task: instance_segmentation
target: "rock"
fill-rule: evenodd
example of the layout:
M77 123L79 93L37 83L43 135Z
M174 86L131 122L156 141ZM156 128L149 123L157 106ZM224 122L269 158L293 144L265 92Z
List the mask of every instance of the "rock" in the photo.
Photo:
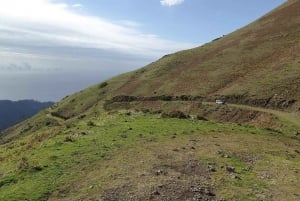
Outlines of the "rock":
M199 194L198 194L194 196L193 201L202 201L203 199L203 197Z
M83 131L82 130L80 134L83 135L87 135L87 132Z
M124 134L120 134L120 137L123 138L127 138L127 135L123 133Z
M259 177L261 179L271 179L271 177L270 173L266 172L262 172Z
M249 171L253 168L251 166L247 166L244 168L241 169L244 171Z
M197 193L209 196L216 196L215 193L213 193L212 189L210 187L206 186L204 187L199 187L201 188L195 187L191 187L191 191L195 193Z
M232 179L236 179L241 180L241 178L237 175L232 175L231 177Z
M220 157L227 158L232 158L230 156L222 151L217 151L217 153Z
M294 134L296 136L300 135L300 132L299 131L295 131Z
M153 194L151 195L156 195L157 196L161 194L157 191L155 191L151 193Z
M230 166L226 166L226 171L231 172L229 173L234 173L235 171L235 167Z
M213 196L211 197L215 196L215 192L214 194L211 189L207 187L204 188L204 193L209 196Z
M64 141L67 142L74 142L75 140L73 136L69 135L67 136L66 137Z
M166 172L162 170L158 170L155 172L156 176L163 175L167 175L167 172Z
M191 187L191 192L198 193L202 193L202 189L200 188L195 187Z
M208 165L208 168L210 172L216 172L216 167L213 165Z

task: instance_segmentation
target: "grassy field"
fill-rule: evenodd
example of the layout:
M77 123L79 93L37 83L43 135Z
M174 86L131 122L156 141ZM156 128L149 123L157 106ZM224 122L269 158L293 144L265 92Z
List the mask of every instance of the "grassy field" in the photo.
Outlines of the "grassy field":
M285 198L296 200L300 197L297 193L300 186L299 177L300 168L299 139L286 136L273 131L249 127L239 126L235 124L222 124L214 122L185 119L162 118L156 115L124 111L111 114L104 114L81 121L62 131L46 129L0 146L0 200L74 200L78 199L111 200L161 200L166 196L175 200L181 200L180 195L191 199L197 195L191 188L209 188L209 194L202 193L204 197L232 200L273 200L281 200ZM231 166L236 169L232 172L226 170L227 166ZM177 189L177 193L173 193L170 189Z

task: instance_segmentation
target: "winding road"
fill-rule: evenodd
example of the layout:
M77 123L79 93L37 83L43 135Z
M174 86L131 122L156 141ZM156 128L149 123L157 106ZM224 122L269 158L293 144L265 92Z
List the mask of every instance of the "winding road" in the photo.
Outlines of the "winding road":
M225 104L230 107L234 107L249 110L258 111L272 114L282 119L290 122L299 127L300 127L300 114L289 112L288 112L277 110L267 108L255 107L246 105L230 104ZM217 103L211 102L202 102L202 104L207 105L214 105Z

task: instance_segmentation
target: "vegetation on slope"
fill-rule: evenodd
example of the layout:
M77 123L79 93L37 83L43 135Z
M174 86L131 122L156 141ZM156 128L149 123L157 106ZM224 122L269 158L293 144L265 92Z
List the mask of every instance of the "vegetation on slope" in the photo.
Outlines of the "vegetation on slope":
M127 74L129 80L115 91L115 95L121 94L146 96L167 94L172 95L180 95L184 94L205 96L206 97L214 95L240 95L246 100L252 98L269 98L290 100L291 99L300 100L300 76L300 33L300 1L289 1L283 6L277 9L253 23L222 38L194 49L178 52L174 54L168 55L153 63L137 71Z

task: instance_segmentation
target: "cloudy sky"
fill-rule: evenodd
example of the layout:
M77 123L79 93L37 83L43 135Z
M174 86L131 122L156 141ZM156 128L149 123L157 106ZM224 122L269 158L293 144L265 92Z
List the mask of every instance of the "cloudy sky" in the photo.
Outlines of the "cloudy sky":
M115 75L141 67L167 54L180 50L198 46L220 36L227 34L249 23L284 2L284 0L263 1L259 0L243 1L237 0L90 0L0 0L0 99L24 99L49 100L56 101L70 94Z

